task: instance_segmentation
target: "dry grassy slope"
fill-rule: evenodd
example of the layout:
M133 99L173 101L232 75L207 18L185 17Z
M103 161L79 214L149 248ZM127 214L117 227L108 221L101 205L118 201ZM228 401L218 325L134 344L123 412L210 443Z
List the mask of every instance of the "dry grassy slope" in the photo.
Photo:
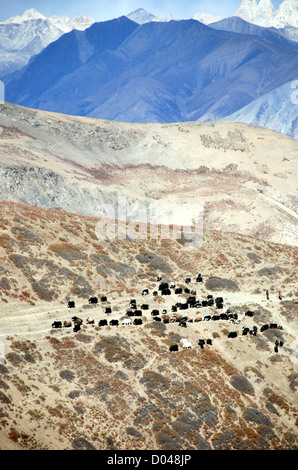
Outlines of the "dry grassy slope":
M9 203L1 203L0 268L0 339L5 345L6 365L0 365L0 449L7 449L210 449L297 449L297 366L294 359L297 346L297 249L230 233L206 232L203 247L197 252L186 250L177 241L99 242L94 234L96 219ZM185 297L176 295L153 299L157 272L183 286L186 274L192 277L200 271L204 278L203 284L191 283L198 295L223 295L226 305L239 314L240 324L234 325L224 322L193 322L183 329L176 323L154 323L150 314L152 308L168 308ZM144 310L142 326L98 328L97 323L100 318L123 318L130 298L136 298L139 305L145 301L151 306L148 314ZM84 320L90 315L94 316L96 325L85 325L76 335L71 329L51 330L51 321L69 319L74 313ZM229 339L226 334L234 329L240 333L243 325L258 326L269 321L278 322L284 329ZM90 307L87 300L91 294L106 294L114 312L107 316L102 305ZM193 349L170 353L169 345L177 342L185 336L193 343ZM186 310L191 319L213 312L212 308ZM221 289L213 292L211 278L216 276L225 280ZM199 338L212 338L214 344L201 350L197 344ZM277 355L273 350L275 338L285 341ZM146 251L151 253L154 268L143 262ZM76 300L76 308L71 311L65 306L68 298ZM145 286L151 290L149 296L141 297L140 290ZM243 317L247 308L256 311L253 318ZM278 289L283 291L284 299L281 303L277 298ZM266 302L264 292L268 288L272 296ZM235 283L233 290L227 290L229 280Z
M68 116L29 109L6 103L1 105L0 122L0 199L30 204L46 208L58 208L74 213L95 216L98 205L104 202L115 204L115 195L124 194L132 200L179 203L183 202L201 204L205 210L205 224L208 229L248 234L263 239L297 246L297 162L298 142L276 132L239 123L227 122L205 123L195 122L168 124L131 124Z

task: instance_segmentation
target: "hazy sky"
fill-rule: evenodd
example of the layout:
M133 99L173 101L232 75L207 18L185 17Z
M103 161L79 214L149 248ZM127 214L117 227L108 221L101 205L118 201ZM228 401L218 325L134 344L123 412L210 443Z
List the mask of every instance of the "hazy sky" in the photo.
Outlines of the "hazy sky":
M242 0L140 0L36 0L0 0L0 21L3 21L14 15L21 15L25 10L34 8L47 17L54 14L65 15L72 17L79 13L91 16L98 21L102 21L125 15L138 8L143 8L155 15L161 17L165 17L171 14L178 19L189 18L193 17L199 9L206 13L213 13L224 14L228 16L234 14ZM283 0L272 0L272 3L276 9Z

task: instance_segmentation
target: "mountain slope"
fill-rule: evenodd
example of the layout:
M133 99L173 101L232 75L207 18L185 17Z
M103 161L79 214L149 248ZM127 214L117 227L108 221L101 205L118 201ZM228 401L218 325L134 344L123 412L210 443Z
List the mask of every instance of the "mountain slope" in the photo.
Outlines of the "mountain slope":
M230 17L217 22L213 23L209 26L215 29L233 32L247 35L247 34L256 36L269 43L273 45L277 43L282 43L282 39L280 37L281 34L278 29L274 28L268 28L257 25L246 21L236 16ZM286 38L284 43L285 47L291 47L289 42Z
M277 88L271 92L262 96L243 108L239 111L225 118L232 121L243 122L257 126L266 127L266 128L276 130L288 135L298 140L298 107L296 102L294 103L292 98L294 91L292 87L292 82L290 82Z
M100 23L96 23L85 31L72 31L50 45L31 61L18 78L7 85L7 98L9 99L10 89L14 88L14 83L22 80L23 84L21 94L27 96L35 87L37 95L41 95L46 90L48 90L65 77L69 76L74 71L79 71L80 66L89 60L90 55L96 63L96 67L100 66L98 62L100 54L107 50L116 49L123 41L137 26L137 24L123 17L122 19ZM72 86L69 91L73 92ZM76 100L74 93L73 100Z
M290 247L268 243L235 234L206 233L204 246L197 253L190 252L177 242L135 241L101 242L94 236L97 219L9 203L0 203L1 236L0 297L1 339L5 354L0 364L1 392L0 450L110 450L113 455L122 450L178 451L183 450L297 450L296 422L297 418L297 380L295 356L297 345L297 320L295 316L297 274L295 270L297 251ZM213 306L193 308L172 313L171 305L186 302L189 293L152 296L159 283L155 280L160 273L165 281L173 281L184 289L186 276L191 276L191 283L186 285L204 299L209 295L222 296L225 308L238 315L238 324L226 320L202 321L205 315L218 315L221 311ZM142 309L141 325L122 325L132 297L139 308L145 303L150 310ZM91 295L107 295L107 301L92 305L87 302ZM52 329L52 322L70 320L71 328ZM79 332L73 332L73 315L84 320ZM98 326L99 320L118 320L119 326ZM257 335L242 335L242 327L257 328ZM191 342L192 349L183 349L181 341L184 337ZM185 328L174 320L184 315L188 320ZM261 331L261 325L271 323L281 327ZM203 283L194 282L198 270L203 274ZM212 340L202 348L198 345L199 339ZM152 309L159 310L159 323L151 314ZM68 299L76 301L73 309L66 308ZM174 343L180 348L176 353L168 350ZM141 289L148 287L149 295L142 296ZM236 331L238 336L230 339L227 333ZM266 300L265 289L270 289L270 300ZM282 290L283 300L278 300L278 290ZM274 351L276 341L284 344ZM249 310L254 312L251 318L244 314ZM109 314L104 312L107 305L113 311ZM94 324L87 323L88 316L94 319ZM169 315L161 314L165 308Z
M251 101L296 77L297 73L297 45L278 36L274 42L252 36L217 30L208 27L194 20L162 22L152 22L139 25L123 17L116 20L96 24L84 32L75 32L65 35L34 58L18 77L7 85L6 94L7 100L26 106L77 115L132 122L174 122L194 120L217 120L225 117L245 106ZM103 42L97 47L98 35L102 28L106 36L115 38L112 44Z
M0 199L93 216L97 214L99 206L116 207L119 195L126 196L129 218L136 216L135 206L153 208L159 204L178 204L201 205L204 210L204 224L206 228L227 232L234 231L281 243L297 245L297 180L296 176L297 142L279 133L235 122L158 124L130 124L69 116L28 109L6 103L2 107L0 116L1 136Z

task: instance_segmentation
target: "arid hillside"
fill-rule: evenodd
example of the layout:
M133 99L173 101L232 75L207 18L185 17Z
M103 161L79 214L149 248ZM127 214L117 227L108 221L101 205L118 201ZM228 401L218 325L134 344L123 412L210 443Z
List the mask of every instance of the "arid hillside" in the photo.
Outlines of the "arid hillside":
M44 112L5 103L1 105L0 122L0 200L22 203L96 217L99 206L110 204L115 205L118 195L125 195L129 205L143 203L149 206L154 203L200 205L204 208L205 229L246 234L269 241L297 246L297 164L298 142L282 134L269 130L234 122L193 122L169 124L130 124Z
M185 249L183 240L99 240L94 232L99 219L60 211L1 201L0 210L0 350L2 357L0 365L0 450L17 449L117 449L121 450L274 449L297 450L297 352L298 336L297 313L297 248L230 232L205 230L203 244L199 250ZM207 296L223 297L223 308L200 306L172 312L172 305L185 304L191 294L207 302ZM136 299L136 308L142 311L142 324L122 325L132 299ZM172 287L170 295L161 295L158 278L182 288L180 295ZM203 320L224 313L224 308L235 315L234 320L220 319ZM51 328L54 321L71 321L71 327ZM80 330L74 333L74 315L83 320ZM191 349L183 348L181 339L191 341ZM98 304L88 304L91 296L99 297ZM151 315L154 309L159 311L159 322ZM197 273L202 273L203 282L196 282ZM99 320L107 320L108 326L99 326ZM169 351L171 345L178 345L179 351ZM198 343L200 339L206 340L203 350ZM75 307L70 309L66 303L75 301ZM181 326L181 317L187 317L185 326ZM242 335L243 327L250 329L247 335ZM110 320L118 320L119 325L111 325ZM148 289L149 295L141 295L144 288ZM236 332L238 337L229 337L231 332ZM265 323L271 327L261 331ZM92 316L94 323L86 322Z

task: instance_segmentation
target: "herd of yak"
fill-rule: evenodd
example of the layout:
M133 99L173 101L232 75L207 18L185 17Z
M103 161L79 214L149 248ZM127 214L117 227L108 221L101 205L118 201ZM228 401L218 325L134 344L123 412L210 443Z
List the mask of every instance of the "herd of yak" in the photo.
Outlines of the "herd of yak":
M158 309L152 309L151 314L154 321L168 323L178 323L180 327L187 328L187 323L191 322L225 320L236 324L240 323L237 313L233 313L228 309L224 309L223 305L224 303L223 297L216 297L215 300L211 294L204 299L196 296L196 291L191 290L187 287L176 287L175 283L161 282L157 290L153 291L153 296L158 296L159 292L163 296L172 294L172 288L175 294L190 294L185 302L178 302L171 307L172 314L168 316L166 308L162 310L161 315ZM122 325L142 325L142 318L143 310L149 310L149 305L144 303L138 309L136 299L131 299L129 303L129 309L122 321ZM207 315L194 319L178 314L178 310L185 310L193 308L201 308L204 307L214 307L222 312L215 315ZM52 328L73 327L74 332L79 332L84 321L80 318L73 316L71 321L53 321ZM98 327L111 326L119 326L119 319L113 319L109 321L105 318L98 321ZM242 326L242 335L251 335L256 336L258 331L257 325L250 328ZM269 323L261 326L260 332L264 332L268 329L282 329L282 327L275 323ZM205 345L212 345L212 339L198 339L198 344L203 350ZM184 338L180 341L183 349L188 349L192 347L191 342ZM274 350L277 354L279 347L284 346L282 341L276 340ZM96 296L89 298L89 304L98 304L99 300ZM236 338L238 335L237 331L232 331L228 333L228 338ZM179 344L170 345L170 351L179 351ZM86 320L86 324L95 324L95 319L89 316ZM245 314L246 317L253 317L255 312L248 310ZM141 292L144 297L149 294L149 290L145 287ZM68 301L68 308L75 308L75 301ZM108 314L112 313L112 307L105 307L105 313ZM203 282L200 272L196 278L196 282ZM100 302L108 302L107 296L101 296ZM187 285L191 282L191 278L187 277L185 281ZM162 281L159 276L156 281ZM136 317L132 321L132 317Z

